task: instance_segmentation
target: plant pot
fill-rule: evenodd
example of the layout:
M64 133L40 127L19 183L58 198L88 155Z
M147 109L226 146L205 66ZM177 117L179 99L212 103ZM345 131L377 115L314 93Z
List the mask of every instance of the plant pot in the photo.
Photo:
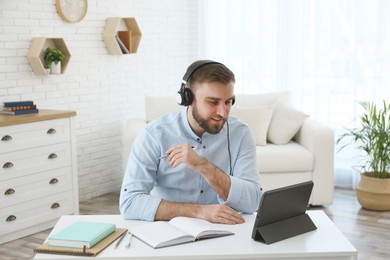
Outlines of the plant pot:
M365 173L361 175L361 179L356 189L357 198L362 207L369 210L384 211L390 211L390 178L382 179L384 178L379 178L371 177L369 173Z
M50 67L50 70L51 74L61 74L61 62L58 62L57 64L53 62Z

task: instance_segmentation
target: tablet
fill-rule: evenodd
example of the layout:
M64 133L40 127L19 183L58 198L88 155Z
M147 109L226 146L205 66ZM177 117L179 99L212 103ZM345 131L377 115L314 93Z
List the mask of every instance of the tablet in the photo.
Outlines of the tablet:
M258 207L257 213L252 233L252 238L255 239L258 227L267 226L267 225L296 217L305 214L314 184L311 180L306 182L300 183L264 192Z

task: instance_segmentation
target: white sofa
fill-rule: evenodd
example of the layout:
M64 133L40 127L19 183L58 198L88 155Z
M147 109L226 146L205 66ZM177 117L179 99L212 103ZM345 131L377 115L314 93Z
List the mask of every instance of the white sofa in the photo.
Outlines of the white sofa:
M333 200L334 148L334 134L332 129L290 106L290 92L276 92L272 93L249 95L236 95L236 102L231 111L231 116L237 116L251 127L256 138L257 148L257 160L261 184L264 191L276 188L310 180L315 183L309 203L311 205L318 205L331 204ZM145 101L145 118L129 119L126 126L123 141L123 156L125 164L129 155L132 143L140 130L149 122L166 113L179 110L184 108L177 104L175 96L146 96Z

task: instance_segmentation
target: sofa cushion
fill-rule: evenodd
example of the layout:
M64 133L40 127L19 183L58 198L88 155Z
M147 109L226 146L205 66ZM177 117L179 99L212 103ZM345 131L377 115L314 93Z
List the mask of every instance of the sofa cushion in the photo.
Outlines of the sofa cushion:
M248 125L251 129L255 137L256 145L267 145L267 133L269 125L271 120L273 108L275 107L271 106L263 106L257 107L259 106L248 107L234 106L231 111L231 115L238 117L242 121Z
M148 123L157 118L168 113L178 111L184 108L178 104L176 100L176 96L145 96L145 118L147 123Z
M260 174L263 172L298 172L313 171L314 165L314 157L312 153L301 145L293 141L288 142L288 144L284 145L267 144L266 146L256 146L257 152L256 154L257 158L257 163L259 168Z
M258 94L237 94L236 97L236 101L235 105L240 106L250 107L257 106L261 106L274 105L278 102L288 105L290 105L290 92L288 91L283 91L281 92L277 92Z
M267 140L272 143L281 145L286 144L294 137L308 116L290 106L290 92L287 91L283 92L277 92L261 94L242 94L236 95L236 102L238 106L247 108L251 107L268 106L272 106L274 107L271 120L267 132ZM252 120L256 120L256 115L251 118L251 123L246 122L252 129L256 137L256 132L260 130L253 127L257 124ZM238 116L242 121L246 121L243 116ZM262 145L263 141L259 142L256 139L257 145Z
M285 105L281 103L277 103L275 107L273 113L269 127L268 131L267 136L268 141L274 144L283 145L288 143L295 135L299 131L304 121L309 117L306 114L293 108L293 107Z

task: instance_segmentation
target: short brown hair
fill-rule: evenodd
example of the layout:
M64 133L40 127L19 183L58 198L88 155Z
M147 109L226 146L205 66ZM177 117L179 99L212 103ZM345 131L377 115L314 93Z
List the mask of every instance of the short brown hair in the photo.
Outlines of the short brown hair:
M210 82L220 82L226 84L230 83L231 82L235 83L235 76L233 72L228 68L224 65L219 63L210 63L212 64L207 64L203 66L196 70L188 80L187 85L188 88L193 89L192 85L197 82L197 83Z

